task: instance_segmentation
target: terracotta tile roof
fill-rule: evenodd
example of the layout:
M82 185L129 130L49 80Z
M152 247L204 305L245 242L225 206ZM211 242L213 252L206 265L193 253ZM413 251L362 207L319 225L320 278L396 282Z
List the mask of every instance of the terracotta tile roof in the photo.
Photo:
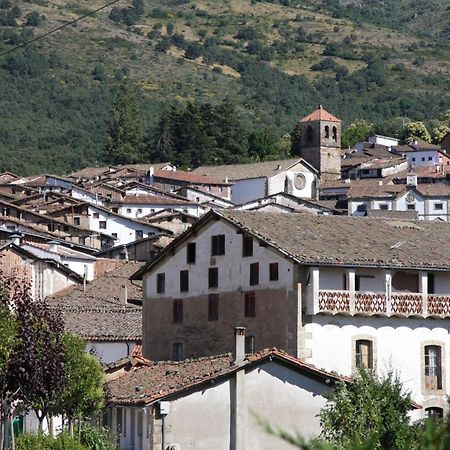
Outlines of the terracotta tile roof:
M230 184L223 181L219 178L215 178L211 176L205 175L199 175L196 171L192 172L178 171L156 170L154 174L154 178L179 181L183 181L194 184L201 184L222 185L226 185Z
M418 184L415 189L422 195L427 197L438 196L442 197L445 196L450 196L450 186L446 184L440 183L434 183L430 184Z
M322 121L337 122L341 122L341 120L333 115L327 111L320 105L319 104L319 108L310 114L300 120L300 122L317 121L321 120Z
M130 262L110 271L88 284L85 291L80 287L70 288L46 299L50 307L57 307L62 311L65 327L65 331L79 336L88 341L140 341L142 337L142 313L140 304L142 300L142 289L139 283L132 284L128 278L133 272L142 267L143 263ZM126 285L128 302L125 304L125 289Z
M133 309L140 308L132 303L140 303L142 300L142 289L140 283L132 282L129 281L129 276L142 267L144 263L138 262L129 262L124 264L117 268L106 273L87 284L85 292L81 287L72 288L48 298L48 301L51 306L66 307L83 307L90 308L117 307L121 308L125 306L124 299L124 285L127 287L128 307Z
M215 177L221 179L236 180L267 177L268 178L276 175L286 170L301 160L302 159L296 158L297 159L292 159L243 164L224 165L214 166L202 166L194 170L193 173Z
M232 364L233 359L231 354L227 354L175 362L171 361L153 362L141 358L131 359L125 363L126 367L119 375L107 369L106 381L107 403L112 404L135 405L147 405L171 395L182 393L202 385L218 378L224 377L244 368L249 369L253 366L269 360L288 364L295 369L319 378L324 382L331 382L342 381L351 382L350 378L337 376L337 374L326 372L276 349L268 349L247 357L243 364L236 366ZM115 369L118 364L114 364Z
M360 168L363 169L382 169L397 166L404 163L406 168L407 166L407 162L404 158L380 159L376 158L368 161L361 164Z
M352 183L346 197L349 199L362 198L374 198L393 197L406 190L406 186L402 184L384 184L380 185L376 184L372 184Z
M75 172L71 173L68 177L75 178L88 178L86 179L94 178L98 176L105 176L114 173L123 169L129 169L137 171L147 170L152 166L156 171L169 164L170 163L166 162L164 163L135 164L125 165L112 166L94 167L87 167Z

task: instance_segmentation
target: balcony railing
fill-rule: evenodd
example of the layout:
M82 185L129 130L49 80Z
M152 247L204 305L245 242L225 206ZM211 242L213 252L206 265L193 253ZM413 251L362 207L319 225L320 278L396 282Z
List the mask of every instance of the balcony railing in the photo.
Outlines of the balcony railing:
M450 317L450 295L433 295L435 294L424 295L420 293L392 293L389 300L384 292L369 292L338 290L318 290L318 312L335 314L382 315L416 316L423 317L429 316L446 317Z

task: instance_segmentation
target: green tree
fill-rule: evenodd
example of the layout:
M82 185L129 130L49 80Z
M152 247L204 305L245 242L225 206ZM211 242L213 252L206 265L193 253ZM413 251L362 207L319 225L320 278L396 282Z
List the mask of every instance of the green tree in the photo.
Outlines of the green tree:
M405 133L403 139L406 143L410 143L414 141L418 140L426 142L431 142L431 138L429 133L424 123L419 121L417 122L409 122L405 124Z
M342 148L352 148L356 143L365 141L369 137L373 131L373 124L368 123L364 120L357 120L344 129L342 136Z
M295 127L291 133L290 132L291 144L291 154L294 156L298 156L300 155L301 147L301 124L297 123Z
M408 413L411 408L411 401L410 394L404 392L403 387L398 377L393 372L389 372L385 377L379 377L371 371L361 370L351 384L339 383L327 397L327 404L320 413L322 436L326 441L336 445L340 448L347 449L356 442L361 443L372 441L374 449L392 450L396 449L400 450L414 448L414 432L409 423Z
M85 352L85 343L78 337L66 334L63 339L66 357L65 362L65 372L64 387L54 412L65 414L69 421L70 434L73 436L73 427L74 419L85 419L102 409L104 402L103 377L103 372L100 364L95 357Z
M255 130L249 133L248 140L248 148L249 156L258 161L263 161L268 159L272 159L271 156L275 155L276 151L275 150L276 139L273 133L269 130L265 129Z
M435 127L432 131L432 139L435 144L439 144L442 140L450 131L450 127L446 125L441 125L437 127Z
M119 90L116 100L113 104L109 128L107 134L107 142L105 151L108 162L112 164L128 164L142 162L146 160L146 147L142 120L137 102L135 90L128 79L124 79L121 84Z

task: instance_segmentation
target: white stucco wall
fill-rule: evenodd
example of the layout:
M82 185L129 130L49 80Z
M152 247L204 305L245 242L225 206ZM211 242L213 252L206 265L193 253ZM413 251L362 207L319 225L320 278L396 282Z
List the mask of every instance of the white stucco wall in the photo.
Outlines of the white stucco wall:
M167 203L168 204L133 204L125 204L119 208L119 214L120 214L126 217L135 218L140 218L153 213L161 211L167 209L171 209L176 211L183 212L196 217L200 217L203 213L203 208L198 205L183 205Z
M231 188L231 200L236 204L241 204L251 200L263 197L266 195L266 182L267 180L264 176L263 178L259 178L239 180L233 180L234 185Z
M439 156L439 152L435 150L427 150L429 151L424 151L406 152L405 156L408 162L412 168L423 166L432 166L441 162Z
M289 193L297 197L304 198L312 198L315 188L314 184L315 178L314 173L302 164L298 163L287 170L268 179L268 195L285 191L286 178L290 179L290 185L292 189ZM305 185L303 189L297 189L294 184L295 177L299 174L303 174L305 178Z
M371 337L374 342L374 357L377 373L384 374L392 368L398 373L405 389L411 391L413 400L425 406L440 406L443 397L423 394L421 385L423 373L422 365L423 355L423 344L428 341L443 343L443 363L445 368L445 361L450 361L450 339L449 335L450 325L448 321L428 319L372 317L352 317L336 316L331 319L323 316L314 316L312 323L305 324L305 330L311 338L307 340L307 346L312 349L312 357L308 361L319 367L345 375L351 375L354 356L352 339L358 336ZM450 372L444 375L444 395L450 392Z
M86 352L94 354L102 363L107 364L118 360L127 357L131 352L136 344L135 342L88 342L86 345Z
M124 217L124 218L113 214L109 214L105 211L93 207L89 207L89 229L91 230L100 232L111 236L116 232L118 241L115 241L115 245L125 244L137 240L136 233L137 230L142 230L143 234L143 237L147 237L151 235L156 234L159 230L151 226L141 223L134 222ZM106 221L106 229L100 229L100 221ZM98 213L100 217L94 218L93 213Z
M189 242L196 242L196 264L187 264L187 241L177 248L175 254L157 267L153 269L152 274L145 279L147 297L173 297L180 298L209 293L237 291L252 289L277 288L292 285L292 263L285 259L268 247L260 247L257 241L253 240L253 257L242 257L242 234L237 234L233 227L221 221L217 221L202 229L196 237L191 237ZM211 256L211 236L225 234L225 255ZM219 267L219 289L208 289L208 271L209 267ZM259 284L251 287L249 283L250 273L250 263L259 262ZM189 292L180 292L180 270L189 270ZM156 294L156 285L157 273L165 272L165 294ZM269 281L269 263L278 263L279 281Z

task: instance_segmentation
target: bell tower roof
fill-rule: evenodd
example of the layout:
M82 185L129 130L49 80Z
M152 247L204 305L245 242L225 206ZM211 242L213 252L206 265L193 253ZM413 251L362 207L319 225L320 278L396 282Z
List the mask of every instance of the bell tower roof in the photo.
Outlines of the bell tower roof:
M305 117L300 120L300 122L318 121L339 122L340 124L341 120L340 119L334 116L323 108L322 105L319 105L319 108Z

